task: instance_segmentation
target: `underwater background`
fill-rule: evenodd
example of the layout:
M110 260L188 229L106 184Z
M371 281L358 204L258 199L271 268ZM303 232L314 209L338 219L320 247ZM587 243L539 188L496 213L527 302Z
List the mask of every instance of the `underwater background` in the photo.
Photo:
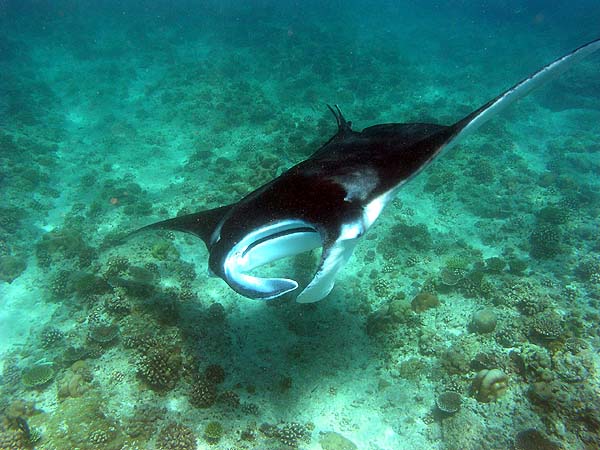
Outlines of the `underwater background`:
M0 0L0 449L324 449L600 449L600 251L600 55L594 55L504 112L407 184L363 240L329 296L317 304L301 305L289 297L268 302L245 299L206 273L206 249L198 238L169 232L149 233L121 243L126 232L155 221L233 202L311 154L337 130L325 103L338 104L357 129L384 122L453 123L543 65L600 35L600 3L591 0L403 1L154 1ZM317 262L318 251L276 265L276 270L309 280Z

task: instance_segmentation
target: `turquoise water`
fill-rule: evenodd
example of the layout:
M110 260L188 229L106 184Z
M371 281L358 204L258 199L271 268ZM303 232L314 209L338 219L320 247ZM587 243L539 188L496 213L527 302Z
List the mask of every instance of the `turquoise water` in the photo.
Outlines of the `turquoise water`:
M290 297L264 302L241 297L207 273L207 252L200 239L170 232L148 233L122 243L126 232L156 221L234 202L311 154L337 130L326 104L338 104L356 129L387 122L453 123L545 64L600 35L600 4L591 1L401 2L57 2L0 0L0 165L0 449L380 449L600 448L599 373L600 242L597 234L600 205L600 54L593 55L501 114L408 183L361 242L330 295L318 304L300 305ZM308 282L317 263L317 251L272 267Z

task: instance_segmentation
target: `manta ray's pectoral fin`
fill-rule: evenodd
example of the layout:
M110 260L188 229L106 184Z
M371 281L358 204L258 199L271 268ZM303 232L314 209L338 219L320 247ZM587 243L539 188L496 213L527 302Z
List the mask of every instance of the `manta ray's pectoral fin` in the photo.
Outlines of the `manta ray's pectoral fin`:
M147 225L132 232L131 235L150 230L170 230L183 232L192 234L201 238L208 247L211 241L216 238L215 234L219 224L225 215L230 210L233 205L228 205L195 213L176 217Z
M315 275L312 280L298 296L295 300L300 303L311 303L316 302L324 298L330 293L334 286L335 282L335 278L339 270L344 267L350 258L356 246L358 239L339 239L330 246L324 247L319 266Z
M339 235L334 239L323 239L323 248L319 265L315 274L312 280L298 296L295 300L300 303L310 303L319 301L328 295L334 287L336 275L345 265L351 257L360 237L364 234L364 227L362 223L349 223L342 226Z
M295 280L283 278L266 278L253 276L245 273L233 270L229 270L226 274L227 278L225 280L231 288L243 296L254 299L267 300L274 299L294 290L299 286Z

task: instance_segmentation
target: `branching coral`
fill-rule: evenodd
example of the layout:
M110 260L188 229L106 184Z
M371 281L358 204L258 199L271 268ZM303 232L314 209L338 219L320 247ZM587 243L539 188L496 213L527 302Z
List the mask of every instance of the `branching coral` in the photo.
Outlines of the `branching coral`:
M179 378L181 369L181 361L179 353L174 354L163 348L159 348L150 350L141 357L138 362L138 374L153 390L168 390L173 388L176 384Z
M210 421L212 422L207 423L204 429L204 439L211 444L216 444L223 437L224 433L224 429L223 425L219 422L215 421Z
M530 254L533 258L540 259L550 259L562 253L563 249L561 244L562 238L562 233L560 227L554 224L542 223L537 223L530 236Z
M215 384L219 384L223 382L225 378L225 372L222 366L216 364L212 364L207 366L205 370L205 377L208 382Z
M552 341L560 338L564 333L563 323L561 317L556 314L541 314L533 318L531 325L531 333L533 337L538 338L543 341Z
M124 432L131 437L144 439L148 439L157 431L157 422L164 417L166 413L166 409L155 407L157 406L145 405L137 405L135 408L133 417L126 421L124 428Z
M114 293L105 299L104 305L107 311L117 316L123 316L129 313L132 308L131 304L128 299L124 288L120 287L114 288Z
M215 385L203 379L199 379L194 382L191 388L189 395L189 400L192 405L199 408L208 408L212 406L215 402L217 397L217 393Z
M127 273L130 265L128 260L124 257L120 256L114 256L107 261L106 268L104 275L105 278L109 278L122 275Z
M276 439L285 445L292 448L298 448L301 441L308 442L311 440L312 424L303 425L292 421L291 423L283 425L279 427L271 424L266 423L260 424L260 431L267 437Z
M0 449L5 450L27 450L31 448L31 443L29 439L26 434L21 430L6 429L4 430L0 430Z
M196 450L197 447L196 438L192 430L188 426L174 422L172 422L162 428L158 436L156 444L158 450Z
M47 326L49 327L44 328L40 334L40 339L41 343L44 348L49 349L53 347L58 343L64 339L64 333L60 330L51 326Z

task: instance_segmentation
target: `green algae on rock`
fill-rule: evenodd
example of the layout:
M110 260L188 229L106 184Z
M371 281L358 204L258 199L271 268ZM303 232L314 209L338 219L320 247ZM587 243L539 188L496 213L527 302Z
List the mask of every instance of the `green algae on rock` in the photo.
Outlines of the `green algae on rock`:
M26 270L27 264L25 259L9 255L5 256L0 256L0 280L11 283L17 278Z
M107 344L112 342L118 337L119 333L119 327L117 323L95 323L90 326L88 336L91 340L100 344Z
M51 381L54 377L55 371L51 363L37 363L23 370L21 379L22 383L27 387L31 388L40 387L45 385Z
M319 443L323 450L356 450L358 449L357 445L350 440L346 438L339 433L330 431L321 433L321 438L320 436Z

